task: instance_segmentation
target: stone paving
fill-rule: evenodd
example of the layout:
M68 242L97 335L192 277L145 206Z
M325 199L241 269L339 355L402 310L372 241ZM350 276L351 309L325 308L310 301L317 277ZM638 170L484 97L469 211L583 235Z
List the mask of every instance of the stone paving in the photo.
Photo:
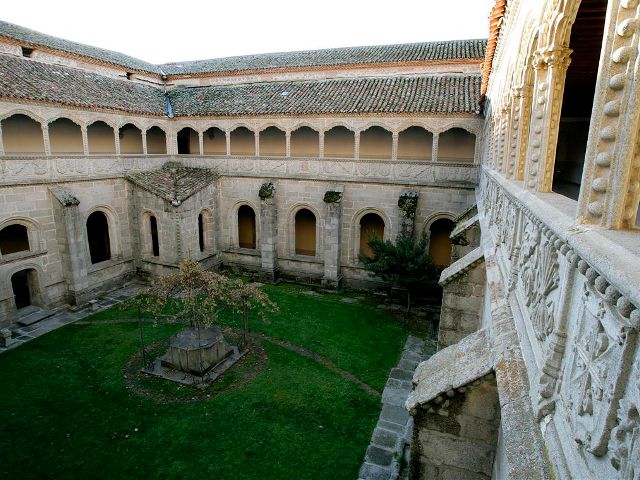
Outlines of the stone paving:
M382 409L378 422L375 428L359 474L359 480L387 480L407 477L407 469L402 467L408 463L409 448L412 436L413 420L404 406L412 387L412 376L418 364L427 359L428 355L424 353L425 341L413 336L408 336L399 364L391 372L381 397Z
M54 310L55 313L50 317L28 326L21 326L17 323L8 328L12 334L11 343L9 347L0 347L0 353L4 352L16 347L67 324L73 323L83 318L95 313L106 309L136 295L144 287L139 283L134 281L128 283L123 286L100 295L94 300L74 311L68 307L61 307Z

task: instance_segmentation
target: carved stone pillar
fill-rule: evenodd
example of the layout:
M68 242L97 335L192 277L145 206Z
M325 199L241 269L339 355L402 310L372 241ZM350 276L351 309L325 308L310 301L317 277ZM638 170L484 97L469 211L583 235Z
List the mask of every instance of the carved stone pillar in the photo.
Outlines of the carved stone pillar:
M231 132L225 131L226 152L227 157L228 156L231 155Z
M539 50L534 53L533 65L535 70L535 78L533 96L532 121L526 157L528 162L525 168L525 188L542 192L550 192L552 187L558 132L566 74L570 61L571 49L564 47L553 47Z
M435 133L433 134L432 153L432 161L437 162L438 160L438 151L439 137L439 133Z
M255 151L255 155L256 157L260 156L260 143L259 139L260 137L260 133L258 132L254 132Z
M50 191L54 198L54 214L56 218L56 223L62 223L65 235L65 244L62 250L63 272L67 287L68 300L72 305L85 302L89 287L88 278L88 255L85 244L85 230L79 209L79 200L69 191L60 187L52 187Z
M147 132L146 130L141 132L142 144L143 150L143 154L146 155L148 154L147 139Z
M286 133L285 131L285 153L286 157L290 157L291 155L291 132L287 131Z
M615 21L607 24L605 28L603 52L601 58L604 68L600 68L594 101L578 207L578 216L581 223L594 224L613 229L628 229L633 227L640 198L640 137L638 133L640 126L638 112L640 104L639 87L637 77L637 53L640 41L638 17L640 13L640 3L627 1L620 3Z
M320 131L318 137L319 135L319 158L324 158L324 140L325 138L324 131Z
M51 155L51 151L49 135L49 124L43 124L42 127L44 150L45 155Z
M532 96L532 88L529 84L525 86L514 88L514 128L512 134L515 141L510 153L509 164L513 163L508 170L508 177L517 180L523 180L525 167L526 153L530 128Z
M333 186L324 194L324 201L326 205L326 212L324 232L325 236L324 241L324 275L322 281L322 285L329 288L338 288L340 284L342 276L340 272L341 244L341 202L343 194L343 186Z
M500 109L500 115L498 137L498 144L497 159L496 170L499 172L504 174L506 167L507 143L507 133L509 122L509 105L503 105Z
M85 126L81 126L81 130L83 149L83 153L85 156L89 154L88 141L87 127ZM0 137L1 135L1 130L0 132Z
M360 132L358 131L354 133L354 158L359 160L360 156Z
M201 157L204 153L203 136L203 132L201 131L198 132L199 148L199 155L201 155Z
M278 265L277 242L278 235L277 228L277 208L275 194L276 186L271 182L266 182L262 184L259 193L260 201L260 244L261 260L260 279L262 282L275 283L278 277Z
M415 217L418 204L419 192L415 190L408 190L402 190L398 201L398 205L400 212L400 220L401 222L399 235L406 235L413 236L415 227Z
M120 129L118 128L114 128L114 132L115 148L116 155L120 155L121 153L120 136ZM166 137L167 143L167 153L170 153L169 144L169 138L168 133Z
M391 159L395 161L396 159L397 161L398 143L399 136L398 132L393 132L392 135L392 148Z

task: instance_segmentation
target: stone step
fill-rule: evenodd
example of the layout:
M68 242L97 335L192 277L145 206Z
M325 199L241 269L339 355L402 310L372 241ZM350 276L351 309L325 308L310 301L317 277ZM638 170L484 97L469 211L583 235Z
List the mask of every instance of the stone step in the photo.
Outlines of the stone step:
M24 308L19 311L20 316L17 322L19 325L26 326L32 325L42 320L53 316L55 312L49 310L45 310L35 306L30 306Z

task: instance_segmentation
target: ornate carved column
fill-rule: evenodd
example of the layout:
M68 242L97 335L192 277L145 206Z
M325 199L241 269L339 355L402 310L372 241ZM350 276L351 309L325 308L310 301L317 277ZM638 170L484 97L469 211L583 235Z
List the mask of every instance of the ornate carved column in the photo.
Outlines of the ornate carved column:
M286 157L290 157L291 155L291 133L292 132L289 131L285 132L285 153Z
M559 125L566 74L570 61L571 49L562 46L542 49L534 53L533 65L535 70L535 78L533 96L532 121L526 157L528 163L525 167L525 188L543 192L551 192Z
M325 139L324 133L326 132L322 131L320 131L318 137L319 135L319 158L324 158L324 137Z
M45 155L51 155L50 141L49 136L49 125L50 124L46 123L42 125L42 131L43 137L44 151Z
M323 286L331 288L338 288L342 277L340 270L341 246L341 202L343 194L343 186L333 186L325 192L324 199L326 206L326 213L324 231L325 236L324 241L324 275L322 281Z
M354 134L354 158L359 160L360 156L360 133L361 132L357 131Z
M638 2L622 1L614 11L615 22L610 22L604 36L605 43L601 60L606 66L600 70L592 112L591 122L578 208L580 222L600 225L606 228L619 229L632 229L640 198L640 138L639 132L640 84L637 77L637 54L640 38L638 32L640 25L637 19L640 14Z
M225 130L226 153L226 154L228 157L231 153L231 137L230 139L231 132Z
M203 132L201 131L198 132L199 146L199 155L201 155L201 157L204 153L203 136Z
M395 161L396 159L397 161L398 143L399 136L398 132L393 132L392 135L392 148L391 159Z
M438 151L439 137L439 133L435 133L433 134L432 153L432 161L437 162L438 158Z
M277 280L278 275L277 234L277 208L275 194L276 188L273 182L266 182L261 185L259 192L260 201L260 243L261 261L260 280L264 282L273 283Z
M87 127L85 126L81 126L81 130L83 149L83 153L85 156L89 154L88 141ZM0 134L1 136L1 132L0 130Z
M143 154L146 155L148 154L147 139L147 131L145 130L143 131L141 131L142 145L143 149Z
M114 127L114 133L115 149L116 155L120 155L121 153L120 136L120 130L117 126L115 129ZM167 143L167 153L170 153L169 146L169 140L168 133L166 137Z
M508 139L507 133L509 122L509 115L510 109L508 105L503 105L500 109L498 140L497 162L496 169L497 171L504 174L506 169L506 158L508 147L507 143Z
M529 85L513 88L514 104L514 120L516 120L512 134L515 142L510 154L509 163L513 163L510 167L508 178L519 180L523 180L524 176L526 153L529 136L531 116L531 105L532 87Z
M260 132L254 132L255 150L255 157L260 156L260 141L259 143Z

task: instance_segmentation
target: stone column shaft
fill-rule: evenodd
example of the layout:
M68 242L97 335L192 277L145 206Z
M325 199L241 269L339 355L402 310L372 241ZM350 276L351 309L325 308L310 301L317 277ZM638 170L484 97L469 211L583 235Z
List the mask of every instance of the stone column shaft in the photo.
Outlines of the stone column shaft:
M278 275L278 264L277 241L278 237L277 224L277 208L274 191L270 197L261 199L260 206L260 242L261 262L260 279L264 282L274 283L277 279Z
M286 132L285 135L286 144L285 147L285 153L286 157L290 157L291 155L291 132Z
M44 148L45 155L51 155L51 151L49 133L49 125L45 123L42 127L43 138Z
M258 132L254 132L255 150L255 156L260 156L260 133Z
M326 203L326 213L324 229L324 274L322 284L327 287L334 288L338 288L342 277L340 270L341 246L341 201L336 202Z
M88 141L87 127L82 125L81 130L83 149L83 153L85 156L89 154ZM1 136L1 131L0 134Z
M228 157L231 153L231 134L229 131L225 131L226 152L226 154Z
M439 133L434 133L433 135L432 150L432 161L436 162L438 159L438 149L439 137Z
M319 132L319 158L323 158L324 156L324 139L325 137L324 132Z

